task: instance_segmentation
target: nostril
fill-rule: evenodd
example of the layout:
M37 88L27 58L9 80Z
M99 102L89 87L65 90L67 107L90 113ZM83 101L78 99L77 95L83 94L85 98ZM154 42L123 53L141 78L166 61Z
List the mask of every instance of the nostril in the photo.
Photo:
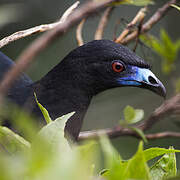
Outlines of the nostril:
M151 76L149 76L148 79L151 84L158 84L156 80Z

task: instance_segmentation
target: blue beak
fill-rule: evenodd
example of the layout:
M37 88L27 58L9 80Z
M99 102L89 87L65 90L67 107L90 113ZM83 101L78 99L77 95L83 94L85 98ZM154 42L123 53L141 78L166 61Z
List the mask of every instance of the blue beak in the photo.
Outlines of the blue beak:
M136 66L131 66L129 65L126 70L127 72L123 77L119 77L117 80L119 85L126 86L134 86L148 89L165 98L166 96L166 90L164 86L160 80L153 74L151 70L145 68L141 68Z

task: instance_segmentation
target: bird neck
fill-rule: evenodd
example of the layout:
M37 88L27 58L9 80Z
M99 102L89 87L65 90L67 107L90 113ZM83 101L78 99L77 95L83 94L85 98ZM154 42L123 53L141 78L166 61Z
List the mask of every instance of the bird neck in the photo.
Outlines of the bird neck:
M68 134L69 135L73 137L73 139L77 140L80 130L82 126L83 120L89 105L92 98L92 95L88 92L85 91L79 83L79 81L73 80L69 77L68 76L67 74L61 73L61 75L58 74L58 76L54 75L54 77L51 73L51 75L46 76L36 83L34 85L34 90L36 93L39 101L48 111L52 119L55 119L70 112L75 112L75 113L68 121L66 125L65 130Z
M84 91L80 88L79 88L77 84L75 85L71 82L67 82L69 81L64 79L60 81L59 77L58 80L52 79L54 80L40 81L35 84L35 91L40 102L49 110L52 115L53 120L54 119L58 117L62 114L63 115L70 112L75 111L82 111L87 110L88 107L91 100L92 96Z

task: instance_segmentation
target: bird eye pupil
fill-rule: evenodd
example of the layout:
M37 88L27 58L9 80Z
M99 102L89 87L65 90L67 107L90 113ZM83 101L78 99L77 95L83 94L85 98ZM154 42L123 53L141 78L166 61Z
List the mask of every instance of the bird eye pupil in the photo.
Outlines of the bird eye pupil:
M116 69L119 69L117 70L121 69L122 66L117 64L116 67Z
M113 71L116 72L122 72L124 70L124 66L119 62L113 62L112 67Z

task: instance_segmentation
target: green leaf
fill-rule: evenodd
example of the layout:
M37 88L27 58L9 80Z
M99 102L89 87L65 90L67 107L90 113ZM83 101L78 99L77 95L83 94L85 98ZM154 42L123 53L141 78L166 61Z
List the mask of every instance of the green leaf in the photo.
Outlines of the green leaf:
M153 0L122 0L124 1L116 2L112 3L112 5L116 5L115 6L124 4L138 6L145 6L150 4L154 4Z
M141 141L138 148L138 150L134 156L128 161L127 166L127 167L124 173L126 175L124 175L126 179L143 179L148 180L150 179L150 175L148 165L146 164L146 160L144 154L143 148L143 144Z
M52 121L47 110L39 103L35 92L34 94L36 102L38 105L47 123L47 124L51 122L52 122Z
M123 173L125 170L127 166L127 162L122 161L120 156L118 152L116 150L112 145L109 140L106 136L101 136L100 138L100 142L104 156L105 160L105 168L104 170L100 172L102 176L109 180L115 180L122 179L123 180L124 175Z
M172 4L170 5L180 11L180 7L174 4Z
M65 124L67 121L74 113L70 113L68 114L63 116L51 122L42 128L32 143L32 147L30 153L28 163L29 170L28 174L30 175L29 179L34 179L34 176L38 179L48 179L54 174L52 169L50 168L52 167L56 168L61 169L60 164L62 164L68 161L68 158L72 158L73 153L68 142L64 136L64 130ZM43 174L46 172L49 174L49 178L45 178L46 176L47 175L41 175L43 171ZM69 166L71 165L70 163Z
M160 34L160 39L158 39L155 37L151 35L145 36L141 36L141 40L148 46L149 46L161 57L162 61L162 71L166 74L168 74L172 72L175 68L175 67L174 63L177 58L178 52L180 49L180 39L174 42L172 41L167 32L163 29L161 29Z
M148 141L144 133L141 129L134 127L128 127L130 128L136 132L143 140L145 143L148 143Z
M173 153L170 153L166 154L153 165L150 170L151 176L153 180L158 180L165 179L167 178L176 176L177 171L176 166L176 159L174 151ZM173 150L173 147L170 147L169 150Z
M12 131L8 128L6 127L0 126L0 143L4 148L4 149L10 153L14 153L18 151L29 149L31 145L29 145L31 144L22 137Z
M171 153L180 152L180 150L169 149L161 148L157 148L159 147L155 148L150 148L145 150L144 153L146 161L148 161L154 158L165 154L165 153L168 154L166 153Z
M95 165L97 160L99 160L99 157L96 155L100 155L98 154L99 148L99 146L97 142L92 140L90 141L84 142L83 145L77 146L75 148L76 149L78 154L79 154L79 162L84 162L89 166L88 171L89 173L87 174L91 174L93 177L93 175L95 172ZM72 147L74 148L74 146Z
M41 137L45 139L53 148L58 147L62 149L60 150L68 150L70 147L67 140L64 136L64 131L65 125L67 121L74 113L75 112L72 112L60 117L53 121L48 124L40 130L39 135Z
M145 6L150 4L154 4L153 0L133 0L132 5L139 6Z
M105 164L106 168L110 168L114 166L115 164L119 164L121 159L121 158L119 154L116 150L112 145L109 140L106 136L101 136L100 138L100 142L102 149L105 159Z
M124 116L125 120L128 124L132 124L138 122L143 119L144 115L144 111L141 109L135 109L132 107L128 105L128 106L125 107L124 112Z

